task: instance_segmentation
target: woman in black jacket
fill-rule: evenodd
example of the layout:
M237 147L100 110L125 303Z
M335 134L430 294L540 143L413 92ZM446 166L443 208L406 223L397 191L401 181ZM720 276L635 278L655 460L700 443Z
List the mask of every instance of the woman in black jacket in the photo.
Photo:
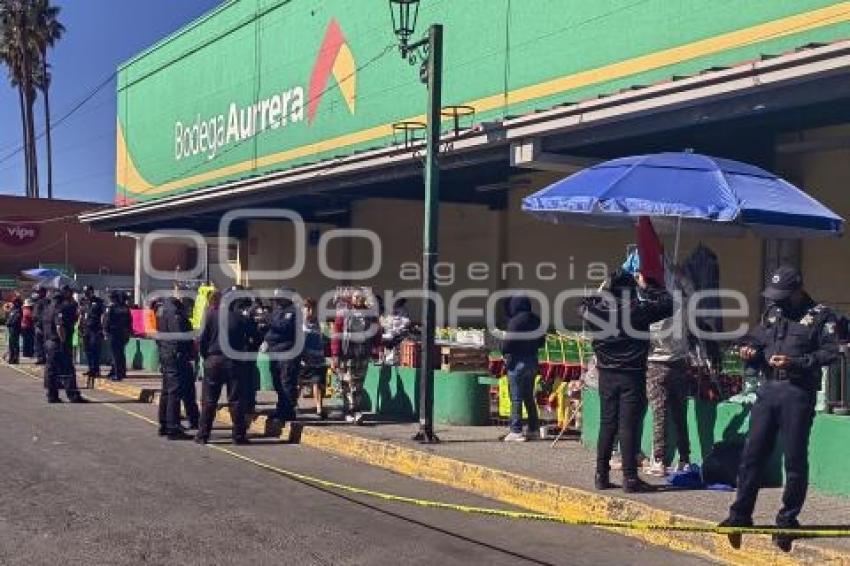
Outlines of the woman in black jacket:
M616 439L619 435L623 465L623 490L630 493L644 491L649 487L637 477L637 460L639 432L642 417L646 409L646 372L649 347L649 325L673 315L673 301L671 295L663 288L639 274L635 276L621 269L611 274L601 294L583 300L580 308L581 314L588 322L593 332L592 345L595 353L599 375L599 391L601 406L601 422L597 449L596 488L601 490L613 487L609 480L610 460Z

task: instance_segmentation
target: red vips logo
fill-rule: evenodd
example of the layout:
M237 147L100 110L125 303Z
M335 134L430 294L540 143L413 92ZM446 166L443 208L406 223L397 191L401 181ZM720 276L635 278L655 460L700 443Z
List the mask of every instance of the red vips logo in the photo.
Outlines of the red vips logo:
M14 246L24 246L32 243L39 238L39 227L35 224L19 221L0 221L0 242Z

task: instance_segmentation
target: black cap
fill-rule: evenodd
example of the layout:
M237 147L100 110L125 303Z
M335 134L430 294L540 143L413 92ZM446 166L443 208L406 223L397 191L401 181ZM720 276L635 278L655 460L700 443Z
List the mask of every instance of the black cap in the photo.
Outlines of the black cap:
M763 297L776 301L781 301L787 299L796 291L803 287L803 282L801 273L795 268L788 266L780 266L771 276L763 293Z

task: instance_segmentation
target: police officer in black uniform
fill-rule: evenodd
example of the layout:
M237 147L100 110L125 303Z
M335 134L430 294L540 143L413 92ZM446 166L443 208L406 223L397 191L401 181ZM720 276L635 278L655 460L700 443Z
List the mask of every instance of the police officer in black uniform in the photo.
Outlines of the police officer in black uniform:
M169 440L187 440L193 438L184 432L180 425L180 405L183 394L184 383L187 372L191 375L189 361L192 354L193 343L191 335L191 324L180 300L176 297L170 297L163 300L157 311L157 333L166 335L157 340L162 378L162 384L159 407L159 436L167 436Z
M79 323L79 335L85 350L88 367L88 371L85 375L91 379L100 377L100 361L103 338L102 318L104 313L104 305L102 300L95 295L95 291L92 286L88 285L83 288L83 295L79 307L80 314Z
M265 336L269 328L269 320L270 312L258 297L254 297L252 301L245 301L244 312L250 323L250 332L248 346L248 350L255 353L259 352L264 342ZM255 412L256 402L256 395L260 388L260 373L256 361L251 362L240 362L242 369L250 375L250 386L247 392L246 410L249 414Z
M73 299L71 288L66 286L61 289L45 307L41 314L41 325L44 342L45 357L44 384L47 394L48 403L56 403L60 402L58 390L61 383L64 388L69 401L73 403L85 402L77 389L75 370L73 363L73 335L78 316L77 306Z
M47 296L47 290L43 288L38 288L33 298L34 303L33 312L33 321L35 329L34 336L34 352L36 365L44 365L46 362L46 356L44 344L45 340L43 329L43 312L48 306L50 302Z
M205 314L203 326L199 339L200 354L204 359L204 373L202 391L202 409L199 427L195 440L200 444L206 444L209 439L222 389L226 385L230 413L233 424L232 437L234 444L247 444L247 416L245 403L247 399L246 393L251 375L243 371L245 361L235 359L228 354L228 348L236 352L247 352L251 324L240 308L239 299L226 301L226 309L221 308L221 294L217 291L210 296L208 309ZM239 290L238 288L231 288L226 295Z
M301 316L292 299L296 292L288 287L275 290L273 300L274 305L269 320L269 328L265 336L266 349L271 355L271 370L273 383L278 399L273 418L282 421L294 421L297 415L298 387L298 377L300 369L300 353L293 352L298 332L303 332ZM299 342L303 345L303 339Z
M744 361L759 366L763 376L751 414L749 434L744 447L738 475L736 500L731 507L729 516L720 526L750 526L764 466L773 450L777 434L781 434L783 442L786 478L782 507L776 517L777 526L786 529L799 528L797 518L803 507L808 486L808 443L815 413L816 395L821 383L821 368L830 364L838 358L838 342L836 332L837 317L830 309L814 301L804 290L800 271L784 265L773 274L763 295L771 302L760 324L742 343L741 356ZM791 550L793 537L786 535L774 535L773 541L785 553ZM741 543L741 535L729 535L730 544L737 549Z
M109 342L112 360L112 369L110 373L110 378L115 381L122 381L126 376L126 356L125 349L132 332L132 321L130 311L126 304L124 293L113 290L110 294L110 303L103 315L103 325L104 332Z
M18 364L20 360L20 348L21 328L23 316L21 297L16 295L10 303L10 309L7 314L6 325L8 332L7 338L8 342L7 346L8 350L5 359L10 364Z

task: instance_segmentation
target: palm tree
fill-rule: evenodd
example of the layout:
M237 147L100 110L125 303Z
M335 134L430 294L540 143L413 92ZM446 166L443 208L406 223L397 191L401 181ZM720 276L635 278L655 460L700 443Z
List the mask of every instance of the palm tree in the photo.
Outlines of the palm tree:
M11 86L17 89L18 93L22 132L22 144L24 149L25 163L25 178L26 196L32 196L30 182L29 148L26 121L26 110L23 89L20 79L22 74L20 52L14 46L10 38L11 34L7 19L8 14L4 11L0 13L0 60L7 67ZM4 6L0 4L0 10Z
M34 108L36 96L36 80L38 73L33 71L39 69L38 62L40 55L33 33L33 13L31 9L31 0L0 0L0 55L7 67L12 85L18 88L22 114L23 142L25 161L27 196L38 197L37 153L36 155Z
M58 19L61 8L50 4L50 0L35 0L33 4L34 39L38 48L41 67L39 74L39 88L43 94L45 119L46 147L47 151L47 192L49 200L53 198L52 166L52 152L51 123L49 101L49 91L51 80L47 58L47 50L54 47L55 43L61 39L65 31L65 27Z

